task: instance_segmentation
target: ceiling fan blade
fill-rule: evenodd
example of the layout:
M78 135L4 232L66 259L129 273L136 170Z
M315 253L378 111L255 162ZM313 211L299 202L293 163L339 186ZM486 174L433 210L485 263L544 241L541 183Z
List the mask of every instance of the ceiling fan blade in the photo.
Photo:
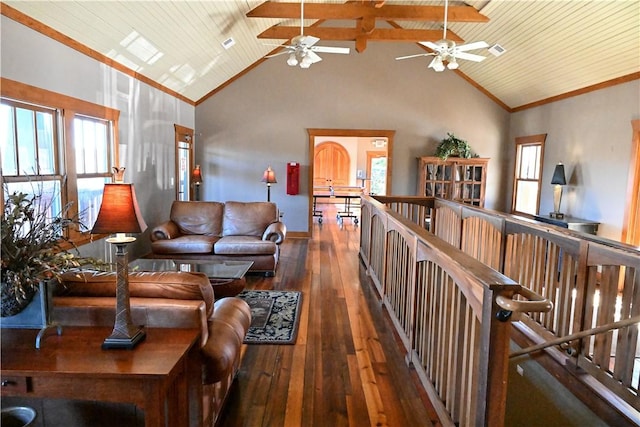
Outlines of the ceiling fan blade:
M432 50L437 51L441 48L441 46L435 43L430 41L425 41L427 42L420 42L418 43Z
M318 46L314 46L309 49L314 52L327 53L345 54L349 54L350 52L350 48L336 47Z
M293 51L289 50L285 50L269 55L265 56L265 58L271 58L286 54L289 54Z
M487 58L483 56L464 52L458 52L460 53L455 53L453 56L457 59L462 59L471 61L480 62Z
M413 58L418 57L427 56L431 56L436 54L434 53L420 53L422 54L417 54L405 56L398 57L394 58L397 60L401 60Z
M310 59L312 64L318 62L322 60L322 58L314 52L312 51L308 51L306 54L309 58Z
M299 43L306 46L306 47L310 47L317 43L320 39L316 37L308 35L303 35L299 37L298 42Z
M474 42L462 45L460 45L456 46L456 51L465 51L478 49L487 48L489 47L488 43L487 43L483 41L477 41L479 42Z

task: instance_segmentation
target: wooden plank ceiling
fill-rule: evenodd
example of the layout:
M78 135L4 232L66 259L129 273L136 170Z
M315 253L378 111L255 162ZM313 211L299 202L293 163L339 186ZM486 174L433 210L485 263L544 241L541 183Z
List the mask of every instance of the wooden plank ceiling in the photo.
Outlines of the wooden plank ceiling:
M2 2L21 12L193 101L197 101L259 61L274 48L263 43L283 43L300 31L300 3L294 0L270 2L264 6L261 0L211 1L110 1L54 0L31 1L7 0ZM488 57L482 62L459 61L460 71L510 108L516 108L576 90L640 72L640 0L483 0L460 2L451 0L449 10L448 39L460 41L484 41L502 46L507 52L497 58L486 51L473 51ZM337 40L331 45L353 47L352 56L377 41L396 42L435 41L441 38L444 1L375 1L305 0L305 34L315 35L323 40ZM322 67L332 67L329 55L325 55ZM425 72L434 72L426 68L429 58L411 59L425 62ZM414 53L425 52L417 44ZM223 47L232 39L231 48ZM286 60L280 57L269 60Z

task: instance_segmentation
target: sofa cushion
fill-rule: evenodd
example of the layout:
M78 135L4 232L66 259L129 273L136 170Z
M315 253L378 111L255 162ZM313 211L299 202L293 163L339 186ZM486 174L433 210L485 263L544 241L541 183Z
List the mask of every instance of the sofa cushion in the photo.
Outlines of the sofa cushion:
M275 204L270 202L246 202L248 203L230 201L225 203L223 223L222 236L239 235L252 236L261 237L267 227L273 222L278 220L277 208Z
M178 227L182 234L191 234L217 236L221 236L224 204L219 202L203 202L181 201L174 201L171 208L170 218Z
M156 254L183 254L187 253L198 254L209 254L213 253L214 244L220 237L205 235L185 235L177 238L165 240L157 240L152 242L152 251Z
M219 239L214 245L214 253L217 255L272 255L276 253L277 249L277 245L273 242L269 240L261 240L260 238L252 236L226 236Z

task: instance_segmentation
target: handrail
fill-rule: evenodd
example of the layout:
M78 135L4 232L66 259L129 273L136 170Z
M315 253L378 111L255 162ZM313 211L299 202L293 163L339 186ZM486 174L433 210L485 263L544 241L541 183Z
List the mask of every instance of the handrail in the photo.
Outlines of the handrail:
M412 211L408 197L389 202L392 207L366 195L362 197L360 255L402 344L407 351L406 362L412 364L443 425L458 425L462 427L504 426L509 347L510 316L501 317L496 298L500 295L512 296L521 290L521 285L439 238L423 227L427 205Z
M574 382L574 369L560 371L559 380L574 390L587 405L596 405L599 415L612 424L640 420L640 381L636 355L640 353L639 328L634 325L612 332L592 335L590 328L598 327L605 328L617 318L633 324L636 315L640 314L640 294L637 289L640 272L640 249L629 245L516 216L438 198L418 198L402 196L386 196L378 201L479 261L509 277L521 286L547 298L554 305L550 311L530 311L545 306L545 302L511 300L514 290L495 295L497 319L513 321L512 339L524 347L551 339L549 346L574 338L570 352L563 343L567 357L553 352L543 357L543 362L555 367L567 366L568 357L586 374ZM372 248L384 243L385 235L380 234L375 242L365 239L365 255L374 253ZM385 253L376 253L374 260L380 264L377 271L384 272ZM578 391L577 383L582 384L594 393ZM582 339L577 339L574 334L583 332ZM516 310L522 310L515 316L511 316ZM385 289L382 282L378 289ZM498 296L503 306L498 305Z
M549 347L566 343L571 341L589 336L598 334L640 323L640 315L593 328L580 331L576 333L546 341L546 342L525 348L514 352L508 356L512 358L544 349Z
M548 299L543 297L527 288L523 287L515 293L524 296L529 301L514 300L502 295L496 296L496 303L505 310L512 312L550 312L553 308L553 303Z

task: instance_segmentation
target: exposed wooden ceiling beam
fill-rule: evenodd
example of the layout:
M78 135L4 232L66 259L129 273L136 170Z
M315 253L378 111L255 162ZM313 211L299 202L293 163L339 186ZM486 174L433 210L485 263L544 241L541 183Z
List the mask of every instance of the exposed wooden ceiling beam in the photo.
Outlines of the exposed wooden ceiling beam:
M361 29L355 28L307 27L304 30L304 34L314 36L324 40L356 41L359 36L366 36L366 40L375 41L408 42L431 41L439 41L442 37L442 30L428 30L408 29L386 28L375 28L369 33L363 33ZM284 26L279 25L267 29L258 35L257 38L268 39L290 39L300 34L300 27ZM447 39L457 42L465 41L451 32L447 32Z
M338 19L353 20L365 18L397 20L444 22L444 6L436 6L395 5L383 4L378 7L379 3L373 5L358 3L330 4L313 3L305 4L304 9L304 19ZM266 18L300 18L300 3L286 3L267 1L247 13L247 17L255 18L259 17ZM489 18L483 15L471 6L449 6L448 11L448 22L488 22Z

